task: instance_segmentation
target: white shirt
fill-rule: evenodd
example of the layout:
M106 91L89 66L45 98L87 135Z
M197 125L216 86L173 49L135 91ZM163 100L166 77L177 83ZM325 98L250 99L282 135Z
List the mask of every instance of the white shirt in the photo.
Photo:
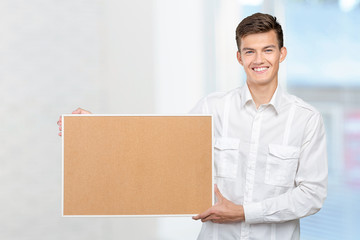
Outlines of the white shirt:
M327 177L328 173L327 162L325 132L322 118L319 112L302 100L283 91L278 87L269 104L260 105L257 110L246 83L244 86L225 93L214 93L202 99L190 113L213 114L214 124L214 143L215 181L224 197L236 204L242 204L245 212L245 222L218 224L209 221L203 224L198 240L228 240L235 239L248 240L263 239L276 240L295 240L300 239L300 231L299 218L313 214L320 210L327 194Z

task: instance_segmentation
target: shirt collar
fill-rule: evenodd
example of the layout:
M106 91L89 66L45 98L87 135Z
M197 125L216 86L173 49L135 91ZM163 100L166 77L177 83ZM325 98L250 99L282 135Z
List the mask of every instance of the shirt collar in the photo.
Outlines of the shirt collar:
M242 86L240 93L241 101L241 106L243 107L249 102L253 102L253 100L249 89L246 83Z
M283 93L279 85L278 85L269 103L269 105L272 105L277 113L279 113L280 108L281 100Z
M281 101L282 95L283 97L283 92L279 85L278 85L269 103L267 104L272 106L274 106L273 107L277 113L279 113ZM247 84L245 83L240 92L241 102L241 106L243 107L249 102L253 102L254 106L255 104L253 100L249 89Z

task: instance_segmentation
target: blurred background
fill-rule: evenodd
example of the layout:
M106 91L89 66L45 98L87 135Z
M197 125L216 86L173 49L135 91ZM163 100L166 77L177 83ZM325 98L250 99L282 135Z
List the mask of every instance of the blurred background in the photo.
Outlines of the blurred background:
M61 218L61 140L56 123L61 114L70 112L80 106L95 113L114 114L149 113L176 114L187 113L202 96L214 91L224 91L244 84L245 75L236 59L235 28L242 18L259 11L276 15L283 27L288 55L286 61L281 65L280 80L282 86L315 106L322 112L327 129L329 164L329 193L323 209L317 214L301 220L301 239L356 239L360 234L358 219L360 212L360 36L360 0L137 0L0 0L0 239L10 240L35 239L119 239L174 240L195 239L202 224L186 218Z

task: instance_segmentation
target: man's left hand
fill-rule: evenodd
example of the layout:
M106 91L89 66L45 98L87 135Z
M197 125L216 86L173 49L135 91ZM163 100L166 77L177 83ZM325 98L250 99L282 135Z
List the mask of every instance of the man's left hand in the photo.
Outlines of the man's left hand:
M225 198L220 192L216 184L215 185L214 189L217 199L217 203L213 206L204 212L198 215L193 217L194 220L199 220L200 218L202 222L211 221L215 223L224 223L244 221L245 217L244 210L242 205L237 205Z

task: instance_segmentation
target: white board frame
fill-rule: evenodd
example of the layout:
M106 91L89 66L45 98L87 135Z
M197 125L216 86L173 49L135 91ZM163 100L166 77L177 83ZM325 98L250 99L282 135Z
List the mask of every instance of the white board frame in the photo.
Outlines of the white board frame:
M62 132L66 131L65 130L65 126L64 117L96 117L119 116L147 116L168 117L172 117L176 116L180 117L193 116L204 116L211 117L211 125L212 147L212 154L211 152L212 160L212 206L215 202L214 189L214 129L213 114L165 114L167 115L161 114L62 114ZM167 214L155 215L151 214L145 215L64 215L64 143L65 139L64 138L64 134L62 134L62 180L61 209L62 217L74 217L78 218L86 217L84 218L91 217L89 218L96 217L107 217L105 218L119 217L123 218L129 217L134 218L138 217L142 218L151 217L190 217L196 215L200 213L188 214Z

